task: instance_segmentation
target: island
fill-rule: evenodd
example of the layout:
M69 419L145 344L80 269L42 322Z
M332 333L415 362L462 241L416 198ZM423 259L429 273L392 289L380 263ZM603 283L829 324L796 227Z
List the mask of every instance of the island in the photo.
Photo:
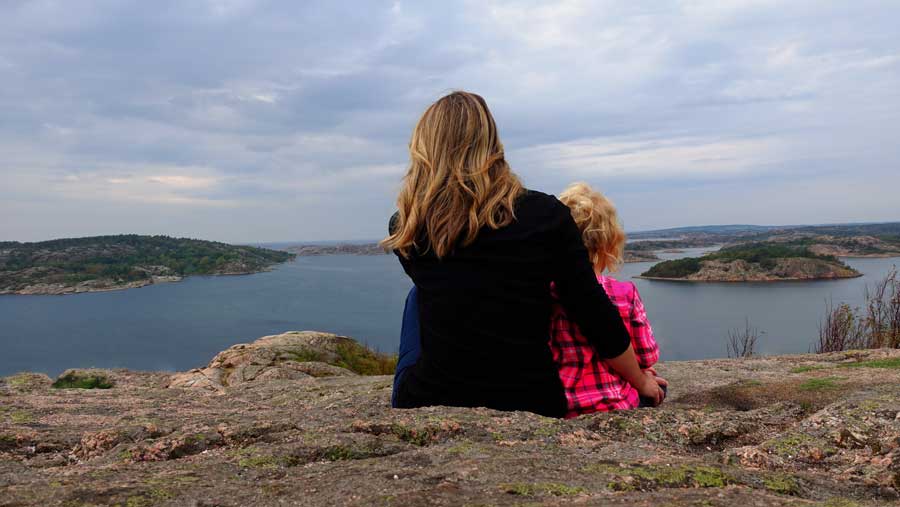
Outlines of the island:
M299 256L343 255L384 255L388 253L376 243L349 243L327 244L306 244L290 245L283 248L284 250Z
M61 239L30 243L14 242L0 242L0 294L41 295L70 294L136 288L156 283L173 282L191 275L225 275L248 274L266 270L274 265L294 258L294 253L202 240L161 236L146 236L130 234Z
M817 253L803 242L775 242L769 241L745 243L726 247L700 257L691 257L661 262L653 266L637 278L657 280L699 282L747 282L830 279L850 278L862 276L859 272L848 266L834 256Z
M337 244L302 244L285 246L282 250L301 256L346 255L356 255L360 256L383 255L388 253L376 243L339 243ZM652 241L636 243L634 248L631 243L626 245L624 256L625 263L658 261L659 257L653 251L663 249L667 245L679 243L675 241L668 241L657 245Z

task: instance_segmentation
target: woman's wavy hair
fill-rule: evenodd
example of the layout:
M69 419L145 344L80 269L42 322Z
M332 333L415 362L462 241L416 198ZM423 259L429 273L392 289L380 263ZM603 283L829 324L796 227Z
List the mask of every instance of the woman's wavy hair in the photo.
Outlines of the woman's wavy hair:
M450 254L458 247L465 247L474 241L483 226L498 229L514 221L514 203L523 190L522 185L505 160L503 146L499 138L495 122L484 99L476 94L458 91L440 98L426 110L414 128L409 146L410 166L404 177L397 203L399 210L392 224L390 235L380 243L387 250L395 250L407 258L413 251L422 254L432 251L439 260Z
M559 200L569 208L576 224L582 233L582 238L589 253L592 263L601 271L616 272L623 262L626 239L626 235L617 214L614 204L600 192L593 190L587 183L573 183L560 194Z

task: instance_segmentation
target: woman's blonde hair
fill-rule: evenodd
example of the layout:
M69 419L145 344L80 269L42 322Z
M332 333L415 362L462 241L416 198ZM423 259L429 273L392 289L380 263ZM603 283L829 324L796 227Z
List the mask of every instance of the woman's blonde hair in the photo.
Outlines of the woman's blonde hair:
M480 229L485 226L496 230L514 221L514 204L524 188L507 163L494 120L483 98L473 93L458 91L441 98L426 110L414 128L410 143L410 165L397 200L399 210L388 237L380 243L386 250L396 250L406 258L415 250L423 254L430 249L439 259L447 256L458 246L467 246L475 240Z
M612 272L617 271L623 262L626 234L619 220L615 206L608 198L585 183L574 183L567 187L560 196L560 201L570 208L572 216L581 232L584 243L591 257L592 263L601 271L606 270Z

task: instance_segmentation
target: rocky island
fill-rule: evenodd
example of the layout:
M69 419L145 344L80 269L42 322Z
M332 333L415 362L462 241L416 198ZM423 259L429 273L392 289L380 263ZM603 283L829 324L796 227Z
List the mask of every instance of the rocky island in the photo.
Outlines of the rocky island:
M392 359L366 350L348 338L317 332L288 332L224 350L206 367L181 373L116 370L70 370L54 381L43 374L24 373L0 379L0 505L9 506L313 506L522 505L735 506L846 506L897 505L900 486L900 350L882 349L828 354L660 363L658 371L671 381L670 397L661 408L594 414L568 420L551 419L529 413L446 407L399 410L388 408L392 378L382 374Z
M161 236L116 235L53 240L33 243L0 242L0 294L70 294L142 287L153 283L172 282L191 275L226 275L255 273L295 257L291 253L247 246L241 246L209 241Z
M815 253L807 245L785 242L759 242L740 244L723 248L700 257L684 258L657 263L638 278L657 280L699 282L750 282L812 280L848 278L862 276L859 272L849 267L834 256Z

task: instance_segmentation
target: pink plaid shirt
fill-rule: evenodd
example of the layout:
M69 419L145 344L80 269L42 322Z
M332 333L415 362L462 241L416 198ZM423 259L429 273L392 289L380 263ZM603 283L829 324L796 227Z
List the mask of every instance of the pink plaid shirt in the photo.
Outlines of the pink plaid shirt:
M550 347L564 387L568 405L567 418L594 412L636 408L639 403L639 395L636 389L608 367L602 358L596 356L593 347L581 333L576 324L568 319L561 305L557 301L553 306L550 330L551 334ZM659 359L658 346L655 340L642 302L634 284L630 282L621 282L610 277L598 276L598 281L603 287L611 301L617 308L632 339L632 345L639 364L644 369L651 367Z

